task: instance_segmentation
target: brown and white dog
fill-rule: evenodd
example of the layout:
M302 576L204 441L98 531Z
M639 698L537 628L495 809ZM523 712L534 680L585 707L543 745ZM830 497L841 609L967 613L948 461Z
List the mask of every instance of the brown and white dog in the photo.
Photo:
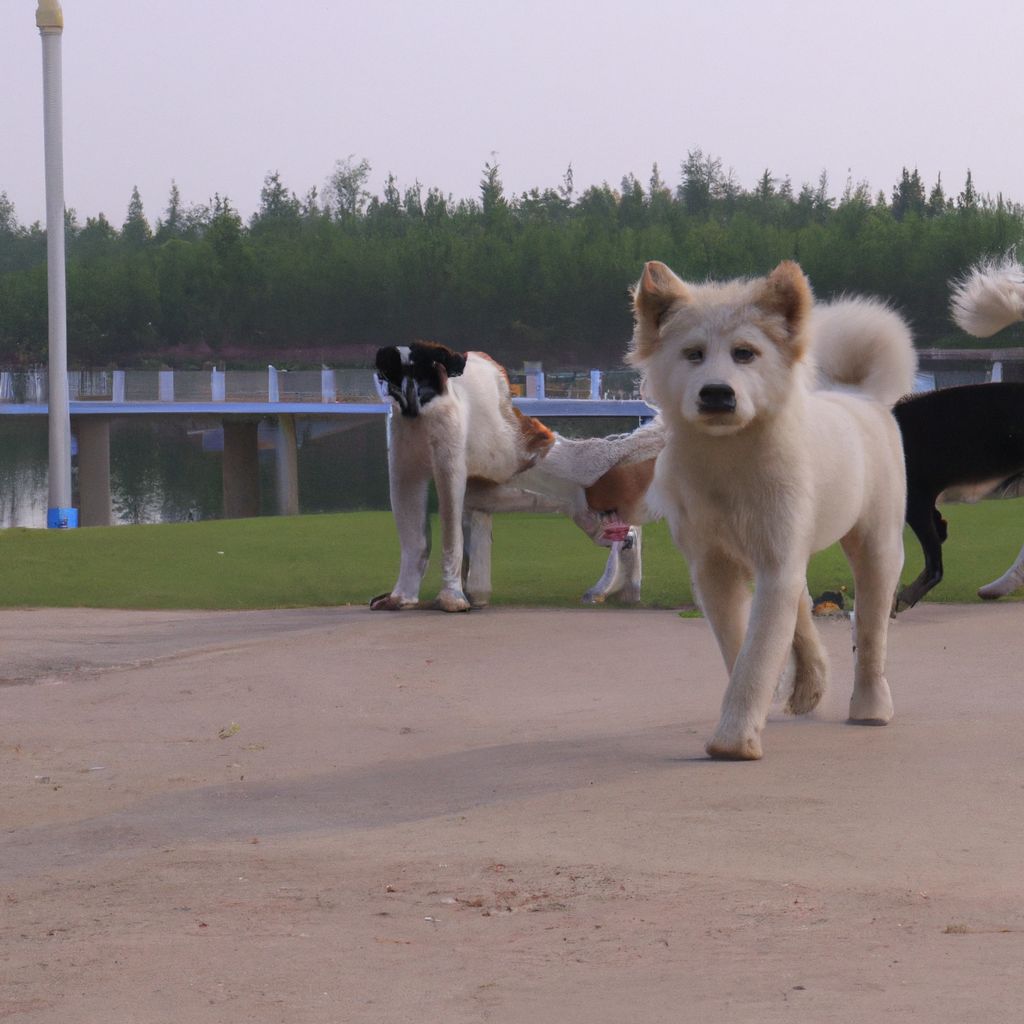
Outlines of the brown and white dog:
M435 481L442 532L442 583L436 604L445 611L462 611L486 604L490 596L491 513L508 511L556 511L569 515L596 543L612 547L604 575L583 599L597 602L618 592L625 600L638 601L641 578L641 531L622 522L619 510L638 505L653 473L654 459L663 443L657 422L628 434L596 439L566 439L514 407L505 369L483 352L457 353L442 345L420 342L411 345L380 348L376 360L378 381L400 415L393 417L388 455L391 502L401 548L399 577L391 592L372 599L370 608L394 610L416 606L430 551L427 505L430 479Z

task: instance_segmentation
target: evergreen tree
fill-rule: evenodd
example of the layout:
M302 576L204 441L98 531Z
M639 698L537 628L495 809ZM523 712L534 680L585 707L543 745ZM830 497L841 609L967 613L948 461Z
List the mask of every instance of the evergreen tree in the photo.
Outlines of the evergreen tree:
M152 236L150 227L145 217L142 200L138 188L134 185L132 191L125 221L121 233L122 239L129 245L133 247L142 247L150 240Z
M950 202L946 197L942 186L941 173L939 173L936 183L930 192L926 211L929 216L940 216L948 211L950 206Z
M973 212L977 210L979 205L979 198L973 184L972 172L968 168L964 189L957 197L957 208L962 211Z
M712 198L719 194L722 182L721 159L705 156L701 148L690 151L681 168L682 180L679 189L679 196L688 214L692 216L707 216L711 210Z
M175 181L172 179L165 217L157 222L155 233L156 239L162 242L169 238L177 238L181 236L183 225L182 205L180 191Z
M911 173L905 166L902 170L901 180L893 189L891 209L892 216L898 221L902 220L909 214L924 216L926 205L924 186L916 167Z
M301 210L301 205L295 194L285 187L277 170L267 174L261 189L259 210L253 219L255 225L269 221L284 222L294 222L298 220Z
M485 162L480 187L481 204L485 218L493 218L500 213L507 210L507 203L504 195L503 184L500 177L500 168L495 159L496 155L492 153L492 162Z

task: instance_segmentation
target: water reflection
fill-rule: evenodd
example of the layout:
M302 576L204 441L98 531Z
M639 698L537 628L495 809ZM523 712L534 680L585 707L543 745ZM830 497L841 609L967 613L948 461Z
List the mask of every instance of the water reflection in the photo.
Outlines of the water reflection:
M168 522L221 517L222 513L222 456L215 436L188 432L178 420L125 419L111 422L110 441L112 521L119 524ZM384 420L379 416L335 433L319 435L312 424L300 425L298 458L300 511L304 513L389 508ZM45 527L48 498L47 485L48 436L44 417L0 417L0 527ZM268 448L260 451L262 514L276 513L274 451ZM73 458L74 501L78 505L77 458Z

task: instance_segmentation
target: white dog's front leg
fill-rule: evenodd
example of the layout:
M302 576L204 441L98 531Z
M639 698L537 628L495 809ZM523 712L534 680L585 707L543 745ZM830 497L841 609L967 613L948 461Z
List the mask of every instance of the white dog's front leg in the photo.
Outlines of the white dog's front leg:
M821 643L813 618L810 594L804 590L798 602L798 610L793 647L795 670L792 690L787 700L786 711L795 715L807 714L819 704L827 685L829 667L827 654Z
M776 685L793 644L799 602L805 585L802 576L787 575L780 578L760 578L756 587L747 635L732 670L722 707L722 713L716 732L705 748L710 757L741 760L759 759L762 755L761 736Z
M742 566L727 557L718 555L700 560L694 554L690 559L691 581L696 599L712 630L726 666L726 671L731 674L742 646L747 629L751 602L748 577Z

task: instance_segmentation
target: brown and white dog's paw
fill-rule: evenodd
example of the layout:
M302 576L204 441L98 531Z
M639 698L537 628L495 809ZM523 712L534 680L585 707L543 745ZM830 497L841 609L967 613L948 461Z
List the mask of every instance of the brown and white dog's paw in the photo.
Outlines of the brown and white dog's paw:
M407 599L393 593L385 593L372 598L370 602L370 610L381 610L396 611L416 607L419 602L415 599Z
M438 594L437 605L440 609L446 612L462 612L469 611L471 606L465 595L461 590L449 589L444 589Z

